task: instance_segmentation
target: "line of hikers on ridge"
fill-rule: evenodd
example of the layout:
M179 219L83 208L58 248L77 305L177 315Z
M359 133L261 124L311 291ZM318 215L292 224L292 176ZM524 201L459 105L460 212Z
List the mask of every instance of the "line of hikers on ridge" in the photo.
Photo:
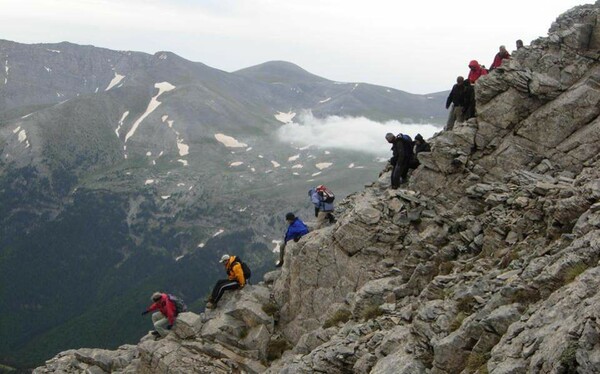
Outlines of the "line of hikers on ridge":
M387 133L384 138L391 146L392 156L389 160L387 166L379 175L391 170L391 179L390 188L395 189L407 182L408 173L410 169L416 169L420 164L416 155L422 152L431 152L431 147L424 139L421 134L417 134L414 141L406 134L399 134ZM445 130L452 130L456 121L463 122L475 116L475 98L473 84L482 76L488 74L488 70L473 59L469 64L470 71L467 80L459 76L446 101L446 109L452 106ZM175 296L166 293L156 292L151 296L152 304L141 315L153 312L152 319L155 329L150 333L157 338L166 336L174 325L178 314L188 310L184 302ZM206 304L206 309L214 309L226 291L240 289L246 286L251 275L251 270L238 256L223 254L220 260L224 267L228 277L217 281ZM327 224L332 224L336 222L334 215L334 205L335 195L330 189L323 185L319 185L308 190L308 196L314 207L317 220L314 228L318 229ZM285 249L289 241L298 242L302 236L308 234L310 228L299 218L291 212L284 215L288 226L279 253L279 259L275 266L280 268L284 263ZM500 66L504 60L511 57L504 46L500 47L491 66L490 71ZM517 40L517 49L523 48L523 44L521 40Z
M446 109L450 109L448 119L444 130L452 130L456 122L462 123L471 118L475 117L476 113L475 100L475 83L480 77L486 75L493 70L501 66L504 60L510 59L510 55L504 45L500 45L498 53L495 56L489 70L483 65L480 65L477 60L471 60L468 65L469 71L466 81L463 76L458 76L454 85L446 101ZM517 50L523 47L523 42L517 39L516 44Z

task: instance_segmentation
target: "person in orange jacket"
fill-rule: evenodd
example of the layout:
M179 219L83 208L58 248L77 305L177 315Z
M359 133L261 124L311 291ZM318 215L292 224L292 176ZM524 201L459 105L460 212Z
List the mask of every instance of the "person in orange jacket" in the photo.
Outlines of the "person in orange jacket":
M151 315L155 330L151 333L157 338L166 336L174 325L177 315L177 308L174 302L169 297L167 293L155 292L150 299L154 302L141 314L144 315L151 312L156 312Z
M246 283L243 270L240 262L236 260L236 256L231 256L226 254L221 257L220 262L223 264L228 275L228 279L218 280L214 287L210 298L205 307L211 309L216 307L218 302L226 290L233 290L243 288Z
M468 81L469 80L471 84L474 84L481 76L489 74L487 70L481 67L477 60L471 60L468 65L470 70L468 77Z

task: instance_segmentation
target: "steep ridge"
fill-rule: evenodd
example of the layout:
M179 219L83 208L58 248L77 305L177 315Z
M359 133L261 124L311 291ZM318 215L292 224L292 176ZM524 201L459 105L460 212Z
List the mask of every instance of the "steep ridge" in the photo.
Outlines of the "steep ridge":
M197 315L190 313L182 315L171 336L156 342L145 336L137 346L123 346L117 351L84 349L62 352L34 373L70 372L175 373L260 373L533 373L600 373L600 314L600 4L579 6L561 15L550 29L549 35L514 53L512 59L477 83L478 117L432 138L432 153L418 156L422 164L413 174L406 189L389 190L389 173L339 204L341 213L336 225L312 232L289 248L283 269L266 274L263 282L227 295L219 309Z

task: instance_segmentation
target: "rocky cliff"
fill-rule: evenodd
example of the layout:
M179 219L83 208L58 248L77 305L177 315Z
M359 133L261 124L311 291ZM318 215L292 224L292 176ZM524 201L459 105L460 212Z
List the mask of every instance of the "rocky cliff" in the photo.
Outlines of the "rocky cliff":
M124 346L116 351L85 349L63 352L34 373L71 372L174 373L325 373L600 373L600 131L600 2L566 11L551 27L549 35L514 53L512 59L477 83L478 117L432 138L433 151L420 157L422 166L415 170L406 189L388 190L388 174L342 202L336 225L312 232L289 248L283 269L266 274L264 281L228 295L216 311L182 314L172 334L157 342L145 336L137 346Z

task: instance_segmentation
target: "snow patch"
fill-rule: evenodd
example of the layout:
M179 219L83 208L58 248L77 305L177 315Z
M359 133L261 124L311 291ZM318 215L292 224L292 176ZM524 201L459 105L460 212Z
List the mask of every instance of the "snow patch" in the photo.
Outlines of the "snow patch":
M221 234L226 230L223 229L218 230L214 235L213 233L212 237L215 237Z
M277 168L281 166L280 165L278 162L272 160L271 162L273 166L273 167Z
M118 127L116 128L115 132L117 136L117 137L121 137L120 136L119 132L123 124L123 122L128 115L129 113L129 111L125 111L127 112L124 112L121 118L118 123Z
M230 167L232 167L239 166L243 164L243 162L237 161L238 162L234 162L230 163Z
M149 150L146 154L146 156L150 157L151 155L152 157L152 154Z
M246 149L246 153L247 152L253 149L254 148L250 147Z
M253 167L249 169L253 172L256 172L256 169Z
M356 164L352 163L348 165L348 168L352 169L352 167L353 169L355 165Z
M96 94L98 92L99 88L100 87L96 87L95 92Z
M298 148L298 150L306 150L312 146L312 145L309 144L309 145L301 147L302 148Z
M352 93L359 85L359 83L356 83L351 91Z
M61 51L59 50L47 49L45 50L53 53L61 53Z
M200 243L196 246L199 248L203 248L205 245L205 243Z
M178 182L177 187L184 187L185 185L185 183L179 183Z
M158 98L162 93L170 91L175 89L175 86L167 82L155 83L154 87L158 88L159 92L151 99L145 112L143 115L139 117L133 125L131 129L127 134L125 138L126 143L130 137L134 135L135 132L143 120L151 114L161 103Z
M21 127L19 126L13 130L14 135L15 134L18 133L21 129Z
M279 112L274 115L277 120L281 122L286 124L292 122L292 120L296 115L296 113L291 111L286 113L282 112Z
M243 148L248 146L247 144L240 142L234 138L220 133L216 133L218 134L214 134L215 139L227 147L232 148Z
M176 257L175 260L177 262L182 259L185 255L183 255Z
M241 212L245 212L248 208L249 207L243 207L245 208L241 208L237 211Z
M324 154L328 155L332 152L329 151L324 151Z
M155 184L154 183L155 181L153 179L149 179L145 181L145 185Z
M109 84L105 90L106 91L107 91L119 84L125 77L124 75L121 75L116 72L114 72L114 77Z
M181 163L182 163L183 166L187 166L189 165L187 160L181 159L176 160Z
M320 175L322 172L320 171L315 173L314 173L310 176L314 176L312 177Z
M323 104L321 103L325 103L331 100L331 97L327 97L329 98L319 101L319 103Z
M258 158L263 159L264 158L263 155L258 155Z
M296 160L300 157L300 154L297 154L297 155L289 157L288 160L288 162L292 162Z
M163 195L160 197L164 200L166 200L170 198L172 196L170 195Z
M21 119L23 119L27 118L33 114L34 113L29 113L29 114L22 116Z
M303 165L301 164L298 164L294 165L290 168L295 169L299 169L303 168Z
M170 116L166 115L163 115L161 118L162 122L165 122L168 118Z
M320 170L322 170L330 167L333 163L329 163L325 162L323 163L319 163L314 166Z
M52 69L46 66L44 66L44 68L47 72L51 72L52 70Z

